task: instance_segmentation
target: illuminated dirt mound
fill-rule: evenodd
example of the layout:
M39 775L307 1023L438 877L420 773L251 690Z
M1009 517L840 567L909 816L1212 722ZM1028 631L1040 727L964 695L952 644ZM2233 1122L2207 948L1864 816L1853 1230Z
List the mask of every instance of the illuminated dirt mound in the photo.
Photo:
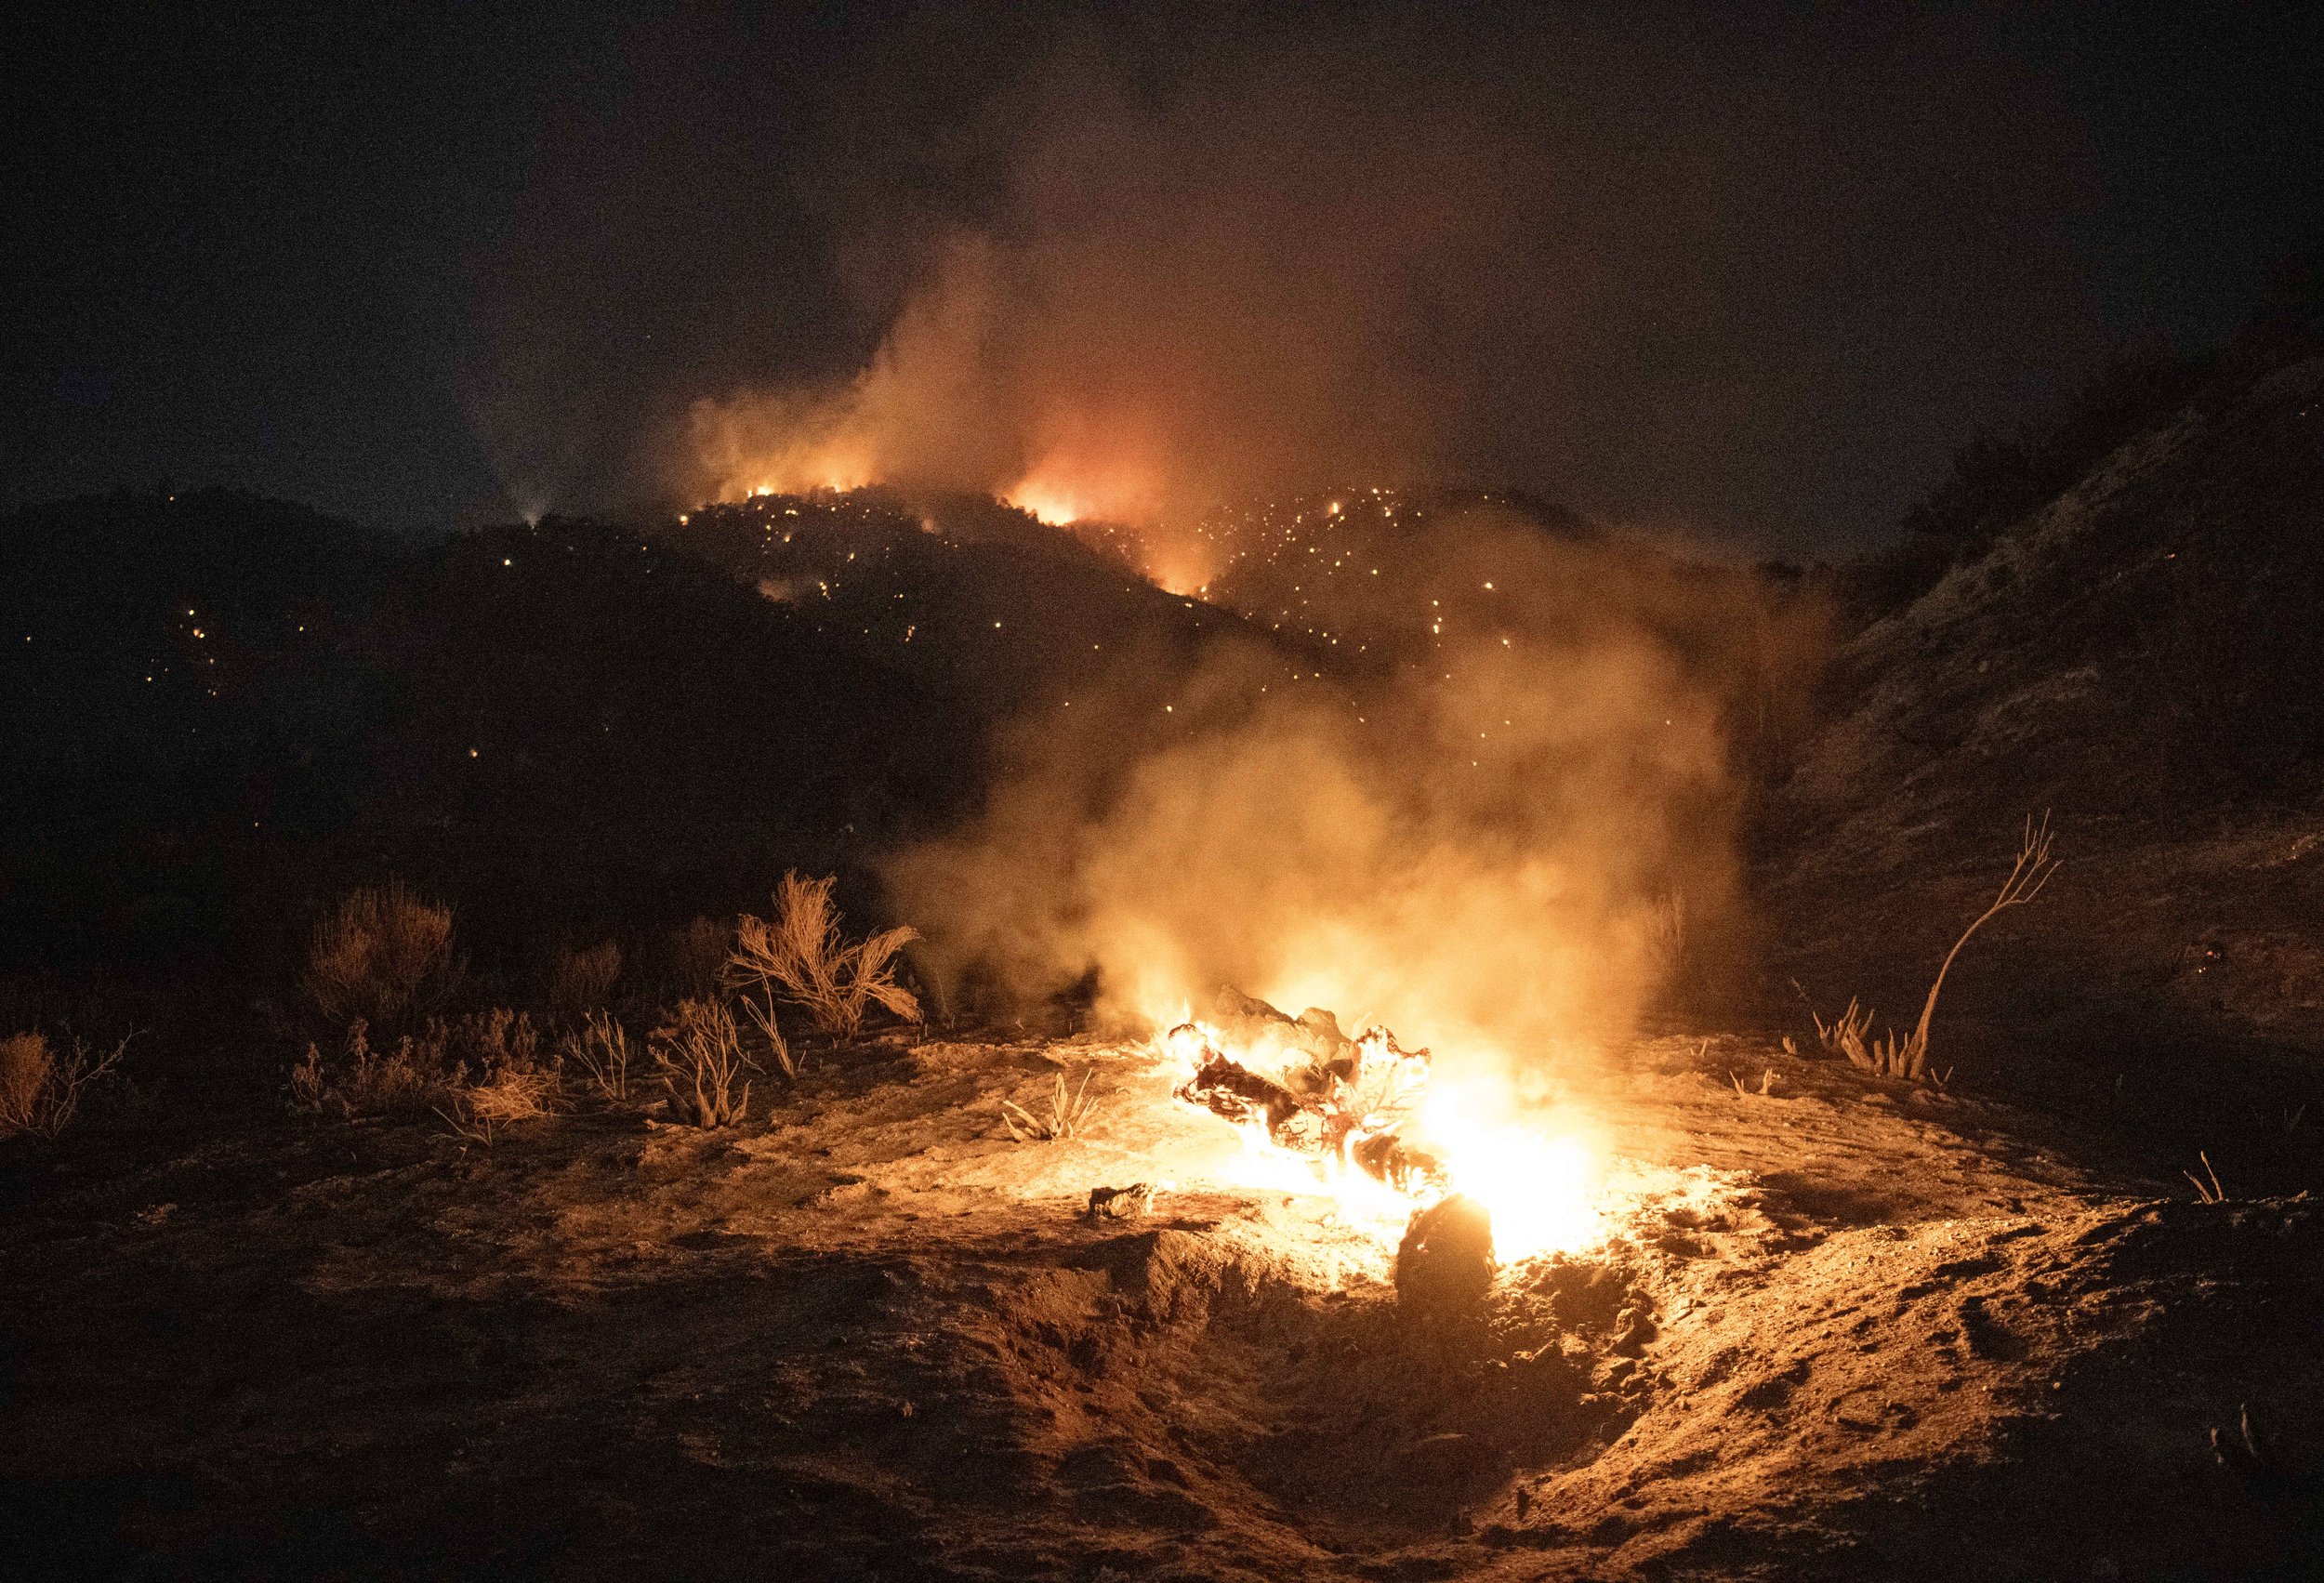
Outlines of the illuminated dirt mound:
M2249 1576L2301 1556L2323 1382L2312 1343L2324 1224L2306 1203L2205 1206L2118 1195L2062 1163L2021 1118L1732 1041L1641 1046L1626 1079L1574 1095L1622 1140L1604 1239L1584 1252L1503 1263L1473 1309L1399 1302L1390 1283L1395 1248L1327 1195L1208 1185L1224 1129L1169 1093L1174 1076L1149 1045L889 1041L813 1057L765 1119L711 1135L618 1109L532 1125L484 1152L416 1126L257 1132L179 1153L129 1141L36 1181L0 1245L15 1369L0 1482L36 1566L108 1570L135 1551L193 1570L429 1571L448 1555L507 1569L914 1577L1599 1577L1764 1570L1787 1576ZM1047 1115L1061 1073L1097 1099L1087 1127L1055 1143L1012 1141L999 1101ZM1161 1177L1146 1216L1090 1217L1089 1189Z

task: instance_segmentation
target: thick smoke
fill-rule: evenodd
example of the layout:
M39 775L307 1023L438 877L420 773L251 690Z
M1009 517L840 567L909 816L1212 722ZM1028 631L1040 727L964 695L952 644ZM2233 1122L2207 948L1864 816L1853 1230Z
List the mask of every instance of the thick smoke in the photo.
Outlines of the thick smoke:
M1631 1031L1691 952L1697 968L1733 931L1737 889L1732 750L1805 633L1744 575L1678 572L1660 555L1592 537L1556 535L1488 508L1434 521L1417 536L1337 542L1349 576L1306 580L1312 618L1363 655L1327 679L1259 640L1224 641L1164 686L1134 666L1113 693L1025 723L1003 759L1017 765L973 829L902 855L889 873L900 904L936 936L946 970L977 969L1021 995L1051 993L1094 970L1102 1009L1128 1022L1172 1020L1230 983L1293 1010L1313 1004L1382 1022L1442 1051L1532 1066L1546 1053L1597 1049Z
M979 203L894 249L857 249L874 281L912 258L868 364L838 388L738 391L692 410L697 488L723 494L879 483L1003 495L1050 521L1125 523L1155 579L1252 617L1251 635L1183 656L1127 658L1110 686L1020 723L996 761L1011 765L971 829L897 856L888 875L902 911L930 932L943 973L1036 997L1095 976L1103 1009L1127 1022L1174 1019L1227 983L1283 1004L1385 1021L1408 1038L1525 1062L1546 1049L1594 1047L1631 1030L1692 952L1697 962L1734 921L1735 737L1787 640L1748 578L1680 574L1667 558L1486 508L1432 518L1307 519L1344 576L1327 578L1301 543L1271 560L1202 515L1217 501L1285 501L1305 490L1449 483L1485 443L1512 325L1541 337L1566 313L1552 283L1572 276L1550 218L1561 183L1539 141L1505 136L1472 108L1318 55L1135 86L1087 52L1066 52L1039 84L996 105L981 137L1000 176Z
M1158 89L1133 91L1088 52L1067 52L1037 86L994 107L1005 174L982 214L941 227L916 247L922 263L868 366L839 389L746 390L695 403L690 420L694 488L708 494L878 482L1003 494L1051 521L1100 518L1153 527L1219 501L1343 480L1405 483L1441 477L1458 433L1452 366L1499 303L1522 193L1540 186L1538 156L1441 104L1380 101L1370 84L1303 80L1288 60Z

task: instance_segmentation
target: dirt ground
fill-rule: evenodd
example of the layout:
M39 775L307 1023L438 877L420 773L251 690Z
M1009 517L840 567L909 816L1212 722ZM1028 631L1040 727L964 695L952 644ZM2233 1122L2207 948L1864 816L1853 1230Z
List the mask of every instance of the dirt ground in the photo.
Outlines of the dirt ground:
M1923 1094L1742 1039L1647 1041L1560 1100L1603 1141L1613 1194L1602 1246L1501 1269L1483 1315L1419 1312L1394 1299L1389 1247L1314 1197L1195 1190L1225 1129L1166 1096L1169 1076L1148 1049L1089 1039L913 1042L897 1037L835 1051L724 1133L668 1126L644 1106L588 1106L476 1146L416 1121L116 1129L12 1153L0 1181L0 1524L12 1576L721 1576L989 1578L2233 1577L2317 1575L2324 1222L2307 1198L2202 1205L2189 1189L2110 1176L2025 1116L1969 1099ZM997 1102L1041 1105L1058 1071L1088 1072L1103 1108L1087 1135L1052 1144L1011 1141ZM1091 1186L1176 1180L1143 1220L1093 1220L1081 1212Z

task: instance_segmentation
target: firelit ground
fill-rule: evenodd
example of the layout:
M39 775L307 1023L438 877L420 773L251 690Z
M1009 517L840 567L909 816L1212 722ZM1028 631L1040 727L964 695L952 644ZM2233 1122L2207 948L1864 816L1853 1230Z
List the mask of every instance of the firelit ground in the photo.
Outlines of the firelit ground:
M746 1127L707 1135L614 1108L515 1128L489 1151L416 1125L254 1125L237 1136L86 1135L71 1151L12 1156L0 1269L8 1413L0 1421L0 1493L14 1576L721 1576L992 1578L2088 1577L2309 1576L2317 1565L2324 1220L2305 1199L2206 1206L2078 1166L2023 1117L1730 1040L1645 1043L1567 1096L1611 1143L1624 1194L1604 1247L1503 1270L1483 1315L1417 1315L1395 1302L1385 1248L1314 1200L1199 1189L1219 1124L1167 1099L1169 1077L1145 1049L1081 1041L878 1043L833 1052ZM1061 1065L1105 1098L1088 1134L1054 1144L1012 1142L997 1102L1041 1105ZM1180 1174L1142 1220L1085 1219L1089 1187Z

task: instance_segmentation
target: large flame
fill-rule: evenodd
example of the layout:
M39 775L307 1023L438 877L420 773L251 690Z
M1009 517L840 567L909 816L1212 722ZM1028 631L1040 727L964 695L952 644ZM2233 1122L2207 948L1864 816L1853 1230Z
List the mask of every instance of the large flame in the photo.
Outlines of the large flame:
M1213 1167L1214 1180L1222 1188L1327 1197L1340 1220L1393 1247L1416 1213L1455 1193L1484 1206L1491 1219L1495 1254L1503 1262L1583 1250L1604 1240L1608 1230L1607 1195L1601 1158L1571 1123L1559 1127L1527 1105L1507 1082L1484 1076L1433 1081L1424 1055L1415 1070L1401 1070L1392 1081L1419 1095L1407 1115L1393 1118L1385 1111L1358 1116L1351 1135L1356 1141L1392 1129L1443 1165L1442 1180L1393 1181L1363 1167L1346 1147L1310 1153L1283 1144L1262 1116L1230 1124L1238 1146ZM1169 1063L1192 1077L1207 1047L1257 1069L1266 1064L1269 1052L1235 1046L1209 1023L1182 1023L1159 1041ZM1375 1030L1362 1043L1385 1037Z
M1528 1124L1501 1084L1476 1082L1456 1086L1433 1086L1422 1105L1418 1132L1446 1161L1454 1190L1484 1205L1491 1215L1496 1251L1504 1260L1579 1249L1602 1240L1605 1220L1599 1190L1601 1173L1591 1150L1574 1132L1555 1132Z

